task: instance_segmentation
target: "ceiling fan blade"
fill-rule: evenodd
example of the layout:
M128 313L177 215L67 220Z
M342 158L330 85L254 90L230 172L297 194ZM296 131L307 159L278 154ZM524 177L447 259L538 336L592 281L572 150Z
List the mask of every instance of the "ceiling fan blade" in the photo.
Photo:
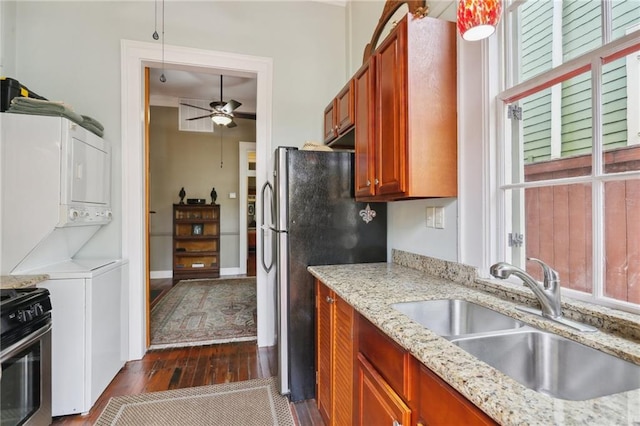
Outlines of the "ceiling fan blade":
M229 128L233 128L238 126L237 125L233 120L225 127Z
M231 113L237 108L242 105L241 103L232 99L231 99L222 107L222 111L228 114Z
M187 106L199 109L206 111L213 112L210 109L185 103L180 103L180 105Z
M238 112L234 112L233 114L235 118L250 119L255 120L256 118L256 114L254 113Z
M187 118L186 121L190 121L205 118L210 117L214 114L207 114L209 115L205 115L191 118Z

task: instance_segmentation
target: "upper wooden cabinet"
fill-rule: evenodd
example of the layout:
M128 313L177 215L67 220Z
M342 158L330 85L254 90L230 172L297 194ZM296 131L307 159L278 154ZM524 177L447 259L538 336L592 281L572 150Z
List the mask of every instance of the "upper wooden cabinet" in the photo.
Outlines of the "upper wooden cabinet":
M354 77L355 106L356 198L363 200L393 200L434 197L451 197L457 195L456 33L454 23L428 17L418 18L408 15L401 20Z
M324 114L324 143L331 145L333 141L353 128L354 124L354 93L352 89L353 82L351 79L325 109Z

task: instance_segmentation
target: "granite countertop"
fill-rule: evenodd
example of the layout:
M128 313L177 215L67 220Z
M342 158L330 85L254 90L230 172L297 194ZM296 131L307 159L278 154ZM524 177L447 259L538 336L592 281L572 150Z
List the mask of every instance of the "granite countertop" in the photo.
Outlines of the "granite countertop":
M36 284L49 279L48 275L41 274L39 275L27 275L5 276L0 276L0 288L2 289L21 288L36 287Z
M623 338L608 332L580 333L561 325L515 310L515 303L479 289L480 285L470 272L445 267L435 275L394 263L312 266L308 270L350 304L360 313L495 420L504 425L542 424L549 425L603 424L612 425L638 425L640 421L640 389L585 401L570 401L553 398L529 389L390 307L392 303L421 300L451 298L465 299L507 314L531 325L552 331L604 351L616 354L636 363L640 363L640 344L637 340ZM637 321L640 317L630 314L625 318Z

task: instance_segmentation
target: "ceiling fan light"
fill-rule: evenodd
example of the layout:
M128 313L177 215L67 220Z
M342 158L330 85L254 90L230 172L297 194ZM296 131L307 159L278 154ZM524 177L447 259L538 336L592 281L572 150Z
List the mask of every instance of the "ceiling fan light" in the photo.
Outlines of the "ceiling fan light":
M500 19L502 8L502 4L501 0L458 0L457 23L458 30L463 39L469 41L474 41L483 39L488 37L494 33Z
M232 122L232 118L228 115L223 113L214 113L211 117L211 119L216 125L225 126L231 123Z

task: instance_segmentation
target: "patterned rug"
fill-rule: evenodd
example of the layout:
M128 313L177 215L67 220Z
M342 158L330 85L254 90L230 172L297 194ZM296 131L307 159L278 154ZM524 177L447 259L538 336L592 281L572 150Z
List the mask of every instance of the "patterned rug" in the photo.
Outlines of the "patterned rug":
M256 278L189 280L181 281L168 292L151 311L151 349L205 345L221 343L257 340L256 293Z
M97 421L96 426L137 426L148 425L175 426L225 425L262 426L267 425L294 426L294 422L287 398L279 394L276 388L274 378L266 378L246 381L134 395L115 397L110 400Z

